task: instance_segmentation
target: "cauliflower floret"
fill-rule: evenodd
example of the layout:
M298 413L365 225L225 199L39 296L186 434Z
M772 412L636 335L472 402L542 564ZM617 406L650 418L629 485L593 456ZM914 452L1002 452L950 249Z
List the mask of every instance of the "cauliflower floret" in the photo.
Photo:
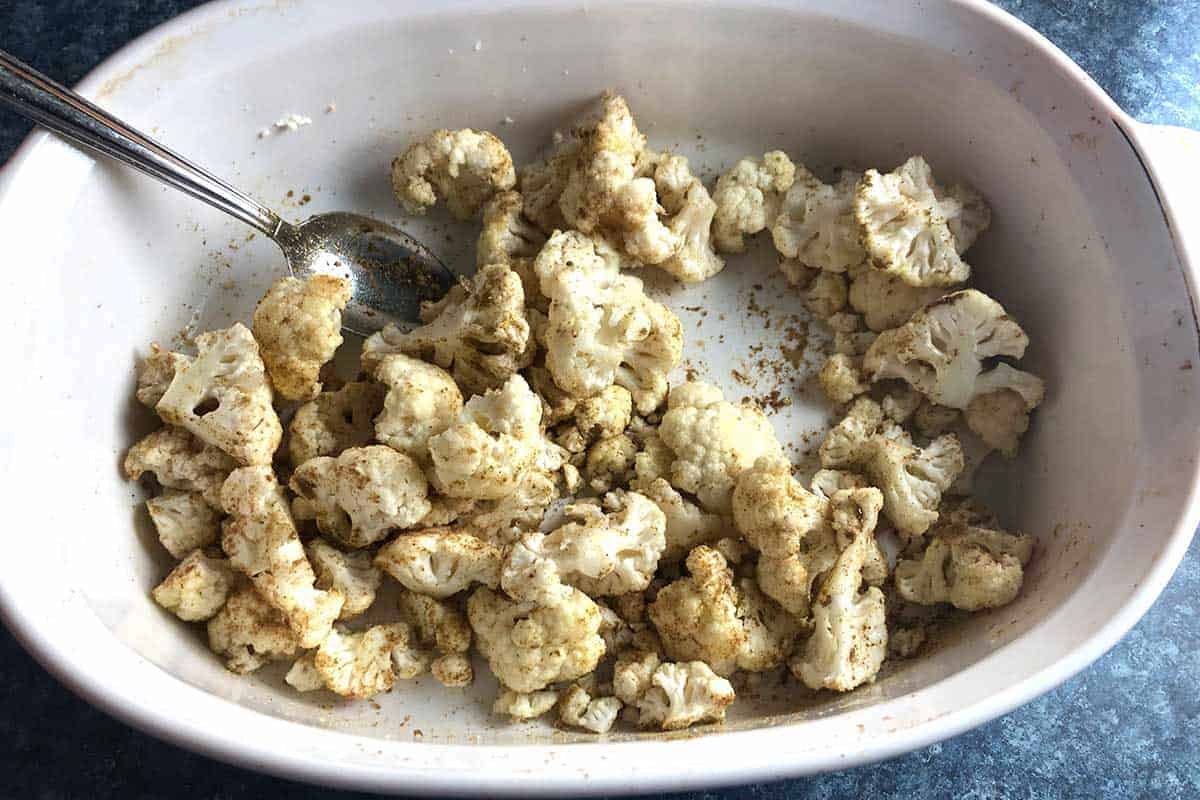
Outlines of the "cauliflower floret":
M167 422L185 428L203 441L221 449L242 464L269 464L282 437L282 428L272 404L273 395L257 345L250 331L238 322L229 328L202 334L195 339L199 354L187 367L179 370L156 407L157 413Z
M188 492L198 492L206 502L215 507L220 507L220 490L228 474L237 465L232 458L217 448L205 443L182 428L166 426L151 433L133 445L127 453L123 466L127 479L136 480L146 472L152 473L161 486Z
M374 420L376 438L382 443L421 462L427 462L429 458L428 442L430 438L444 431L458 418L463 406L463 397L452 377L439 367L402 354L391 354L383 357L376 368L374 377L388 388L382 411Z
M659 655L651 650L628 649L620 652L614 664L612 684L615 696L627 705L635 705L651 686L653 675L661 663Z
M668 215L667 226L678 242L674 254L658 263L658 267L684 282L700 282L714 276L724 268L725 262L713 249L710 231L717 206L700 180L692 175L685 157L677 155L665 155L655 167L654 180L659 199Z
M960 420L960 414L959 410L942 406L924 399L913 415L913 425L920 434L928 438L933 438L955 430Z
M409 590L443 600L477 582L495 588L498 584L503 552L495 545L469 534L445 528L426 530L398 536L379 550L373 563Z
M794 181L784 197L781 209L772 224L771 231L775 247L786 259L795 259L808 267L839 273L861 264L865 257L853 211L854 197L860 174L852 171L843 171L835 185L825 184L801 165L796 165Z
M191 359L181 354L164 350L157 343L151 343L150 354L141 362L138 371L135 395L138 401L153 410L174 378L177 372L187 368L191 363Z
M385 355L401 353L425 360L449 371L465 394L478 394L499 386L528 364L533 354L529 323L525 309L525 294L519 277L507 264L490 264L479 269L469 281L456 285L440 300L421 308L422 326L406 333L391 324L369 337L364 344L362 362L365 370L372 371Z
M752 578L741 578L737 584L737 612L746 636L737 660L737 668L751 672L764 672L783 664L790 655L800 629L799 620L763 593Z
M859 183L854 202L854 216L862 230L862 243L875 268L896 276L912 286L950 286L966 281L971 269L961 258L944 212L936 197L932 172L923 158L915 155L891 173L881 174L873 169L866 172Z
M648 608L648 612L668 657L678 661L703 660L721 675L732 674L748 636L738 616L737 594L732 581L732 574L720 552L703 544L695 549L687 556L686 565L690 575L663 587Z
M663 730L679 730L704 722L719 722L725 719L725 709L737 698L730 682L718 675L703 662L692 661L685 663L667 663L659 665L652 675L651 686L637 702L639 714L638 724L642 727L658 726Z
M301 406L294 415L288 427L288 449L292 466L296 467L316 457L325 456L335 457L347 449L368 444L375 434L372 420L380 413L384 403L385 387L370 382L350 382L335 392L322 392L316 399Z
M295 655L300 646L296 635L277 609L251 587L243 587L232 594L213 618L208 622L207 631L210 649L226 658L226 667L235 673L244 674L258 669L269 661L289 658Z
M297 496L293 503L293 512L298 520L315 519L321 532L350 547L365 547L386 537L389 532L414 526L432 509L427 497L428 485L421 467L415 460L383 444L345 450L337 458L319 457L304 463L293 473L289 485Z
M898 424L903 424L913 417L922 404L923 399L920 393L905 384L901 384L887 393L879 403L885 417Z
M476 249L476 265L481 268L489 264L500 263L510 264L519 259L531 259L536 256L546 239L546 235L524 217L522 195L514 191L506 191L494 195L484 208L481 230ZM526 297L530 298L530 286L526 285Z
M878 435L871 440L871 456L865 466L868 476L883 492L885 513L901 532L911 535L922 535L938 517L937 509L943 493L947 491L964 467L963 451L957 437L952 434L946 434L934 440L924 448L918 448L907 442Z
M213 544L219 537L221 514L198 493L167 489L162 495L146 500L146 506L161 543L174 558L181 559L191 551Z
M670 469L670 482L677 488L695 495L707 510L723 514L729 512L732 492L738 475L764 456L783 456L783 452L769 421L760 409L751 405L735 405L725 401L720 390L713 385L699 382L688 382L671 388L666 412L659 427L659 435L675 456Z
M403 154L392 161L391 176L393 192L408 213L419 216L439 200L444 200L452 214L462 221L474 216L483 204L497 192L512 189L517 181L511 156L499 138L487 131L476 132L468 128L454 131L443 129L436 130L425 139L410 144Z
M252 328L273 387L278 394L288 400L306 401L315 398L322 389L318 375L323 365L331 359L343 340L341 333L342 312L351 297L351 287L348 279L330 275L315 275L303 281L290 276L279 279L260 300L254 311Z
M597 441L588 451L583 471L591 489L597 493L609 491L616 486L627 483L633 475L638 447L629 436L621 434Z
M805 307L816 317L823 320L827 320L833 317L843 310L846 306L848 294L846 278L840 273L821 271L811 282L805 295Z
M295 661L285 676L285 682L299 692L304 693L325 689L325 683L320 673L316 668L315 661L316 651L310 651Z
M1029 415L1044 399L1044 383L1035 376L1001 363L982 375L976 383L976 394L965 409L964 416L967 426L991 448L999 450L1005 457L1015 457L1020 438L1029 427Z
M819 449L820 462L823 468L834 469L854 468L866 462L871 453L867 445L883 423L883 411L879 404L865 396L855 401L849 408L845 417L827 433Z
M580 728L599 734L608 732L613 726L622 707L621 701L615 697L592 697L587 691L577 684L573 684L563 692L558 702L560 722L568 726Z
M152 592L153 599L161 606L185 621L203 621L214 617L225 603L233 584L234 574L226 559L208 558L201 550L194 550L181 561Z
M501 587L515 599L548 603L564 591L555 584L560 580L577 587L592 597L618 595L646 589L654 575L665 541L665 515L653 501L635 492L618 491L605 495L603 508L591 503L578 503L568 506L564 511L567 522L548 534L529 534L514 547L501 573Z
M957 250L961 255L972 245L979 235L990 226L991 212L983 197L973 188L958 183L944 190L934 183L934 189L937 196L941 213L946 218L948 227L955 240Z
M847 299L851 308L863 315L864 322L871 331L882 332L905 324L921 308L945 294L945 290L940 288L913 287L898 278L875 269L869 269L856 277L850 282Z
M765 153L761 160L749 157L741 159L732 169L718 179L713 195L716 209L712 230L717 251L729 253L743 252L745 248L744 235L759 233L776 219L783 196L792 186L796 175L796 167L782 150Z
M487 588L478 588L468 600L468 615L480 652L487 658L492 671L504 686L519 692L535 692L554 682L574 680L594 670L604 652L605 644L599 633L601 614L595 603L579 590L569 589L556 604L548 606L514 602Z
M813 603L813 631L802 653L791 665L793 674L811 688L847 691L873 680L887 654L887 636L884 595L879 588L872 586L865 593L859 594L871 536L864 534L856 537L839 556Z
M819 497L827 500L840 490L847 489L864 488L870 485L867 478L860 473L843 470L829 469L822 469L813 474L810 485L812 493Z
M569 452L583 452L587 446L596 441L619 435L628 427L632 419L633 407L632 396L627 389L614 385L606 388L595 396L578 401L574 408L574 422L557 439Z
M313 663L326 688L341 696L363 699L391 690L397 676L393 658L393 651L399 650L403 661L408 656L410 633L407 625L400 623L373 626L361 633L353 633L336 626L321 643L316 652Z
M632 488L654 501L665 514L665 545L659 563L673 563L683 559L695 546L712 543L720 538L727 526L721 516L703 511L695 502L685 498L664 478L659 477L644 482L639 478Z
M270 467L243 467L232 472L222 488L221 501L230 518L224 523L222 546L234 567L249 577L254 586L271 605L279 609L298 638L301 647L309 648L317 646L329 632L342 607L345 598L338 592L318 589L314 586L316 578L296 531L283 493Z
M554 691L516 692L510 689L504 689L493 703L492 709L493 713L507 715L515 721L522 721L539 717L550 711L558 701L558 693Z
M807 267L796 259L780 258L778 262L779 269L791 286L801 290L806 289L821 271Z
M344 603L339 616L340 621L350 619L363 613L373 604L382 579L382 573L372 565L372 555L366 552L344 553L321 539L315 539L306 546L306 554L316 576L316 586L320 589L337 591L344 597Z
M442 685L448 688L463 688L473 683L474 674L470 659L462 653L449 653L434 659L430 666L430 672Z
M626 253L640 263L659 265L666 262L678 253L683 243L681 237L658 217L663 210L657 200L655 184L650 178L637 178L623 185L617 194L616 211L616 227L621 233L620 241ZM674 270L683 271L687 267L677 263Z
M545 446L541 430L541 403L522 377L514 374L500 389L474 396L465 404L455 424L428 440L433 466L433 484L442 493L450 496L484 500L501 498L517 489L525 473L535 463Z
M592 397L614 383L630 390L639 413L650 413L660 404L667 391L667 375L679 362L682 351L682 328L676 316L669 309L645 296L642 281L620 273L617 265L601 253L595 241L576 231L554 233L533 263L543 292L551 300L546 333L546 365L558 386L578 398Z
M826 396L835 403L847 403L868 390L869 386L864 380L861 368L861 360L835 352L829 357L819 373L819 383Z
M561 143L557 150L541 161L530 163L522 167L519 172L519 189L522 197L524 214L546 235L568 227L559 206L559 201L580 147L578 140L572 139Z
M471 630L465 614L451 601L441 600L414 592L407 589L402 589L398 601L402 616L413 626L420 644L426 647L435 647L442 654L467 653L471 643Z
M1033 541L1028 535L1012 534L1000 530L959 523L939 526L919 559L903 559L898 562L894 580L899 594L903 599L923 605L945 602L963 610L974 611L1003 606L1013 601L1019 592L1023 579L1023 568L1032 557Z
M553 475L539 469L529 469L512 492L499 499L478 502L472 511L465 514L461 523L462 529L483 539L499 544L509 544L515 541L521 532L535 530L539 527L548 508L559 496L559 490Z
M968 289L947 295L921 309L903 327L881 333L864 357L864 368L874 381L890 378L902 378L933 402L952 408L965 409L976 395L1008 386L1028 385L1040 395L1041 381L1035 377L1006 366L983 373L983 360L999 356L1021 358L1029 340L1019 325L1006 314L1000 304L981 292Z
M556 384L549 370L544 366L531 366L525 373L529 384L541 400L543 407L543 421L547 427L554 426L572 416L577 408L579 400Z

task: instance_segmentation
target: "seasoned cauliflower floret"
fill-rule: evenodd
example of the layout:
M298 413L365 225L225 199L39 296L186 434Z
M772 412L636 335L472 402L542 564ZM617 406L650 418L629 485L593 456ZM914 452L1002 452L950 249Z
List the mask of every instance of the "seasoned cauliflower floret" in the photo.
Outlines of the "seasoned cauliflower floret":
M829 357L819 373L819 383L826 396L835 403L846 403L868 390L869 386L864 380L861 368L861 360L835 352Z
M212 618L225 603L233 584L234 574L226 559L209 558L201 550L195 550L182 560L152 592L153 599L161 606L185 621L202 621Z
M435 647L440 654L467 653L471 643L471 630L465 615L453 601L441 600L414 592L407 589L401 589L398 602L401 614L412 626L420 644L425 647Z
M164 350L157 343L152 343L149 355L141 362L138 371L135 395L138 401L153 410L174 378L177 372L183 370L191 363L191 359L181 354Z
M375 437L382 443L421 462L427 462L429 457L428 441L432 437L444 431L453 424L461 412L463 404L462 394L451 376L441 368L402 354L391 354L382 357L375 371L376 379L388 388L382 412L375 418Z
M718 675L703 662L691 661L686 663L667 663L657 666L651 678L651 685L636 703L639 713L638 724L642 727L656 726L663 730L679 730L704 722L719 722L724 720L726 708L737 698L730 682Z
M292 466L297 467L314 458L322 456L337 456L346 449L367 445L374 436L373 420L380 412L384 403L385 387L369 382L351 382L334 392L322 392L316 399L301 406L294 415L288 427L288 451Z
M846 470L828 469L822 469L813 474L810 485L812 493L827 500L840 490L847 489L864 488L870 485L867 478L862 474Z
M883 423L883 412L881 406L870 398L864 397L856 400L847 411L846 416L827 433L819 448L819 456L822 467L829 469L841 469L852 468L865 463L871 454L868 444Z
M430 672L442 685L448 688L463 688L473 683L474 674L470 659L462 653L449 653L440 656L432 661L430 665Z
M871 331L881 332L903 325L921 308L945 294L945 289L934 287L913 287L893 275L870 268L860 274L850 282L847 299L850 307L862 315L866 325Z
M596 733L606 733L612 728L622 707L621 701L615 697L592 697L584 688L574 683L563 692L558 702L560 722L567 726L579 728Z
M853 211L855 192L860 176L857 172L844 171L835 185L825 184L805 168L797 164L795 171L795 179L785 195L778 215L773 219L771 231L775 247L786 259L795 259L807 267L838 273L843 272L862 263L865 257Z
M221 514L198 493L167 489L163 494L146 501L146 506L161 543L173 557L180 559L192 551L216 542L219 536Z
M321 643L315 654L313 665L328 689L342 696L363 699L391 690L398 675L393 658L393 651L399 651L405 659L410 646L408 625L401 623L372 626L361 633L353 633L336 626Z
M436 130L425 139L413 143L391 163L391 179L393 192L409 214L422 214L439 200L444 200L453 215L462 221L471 218L495 192L512 189L517 181L511 156L499 138L487 131L477 132L468 128L454 131L443 129Z
M301 647L310 648L319 644L329 632L342 607L344 599L340 592L320 590L315 587L316 578L293 523L284 494L269 467L245 467L232 472L222 488L221 497L224 508L230 516L224 524L222 546L234 567L249 577L254 586L271 605L279 609L298 638Z
M633 412L632 396L627 389L614 385L606 388L596 395L579 401L574 405L574 422L557 437L560 444L569 451L575 453L581 452L594 441L619 435L629 426Z
M968 427L990 447L1010 458L1016 455L1019 439L1029 427L1029 415L1044 399L1044 385L1041 379L1029 373L1018 370L1000 362L994 368L980 376L976 384L976 393L963 413Z
M483 212L482 226L476 249L476 265L480 268L489 264L499 263L510 264L519 259L531 259L536 256L546 239L546 235L524 217L522 195L514 191L496 193L485 206ZM528 299L530 286L526 286L526 294Z
M728 172L718 179L713 195L716 208L712 231L717 250L728 253L736 253L745 251L744 236L760 232L775 221L784 194L792 187L796 174L796 167L783 151L772 151L765 154L761 160L754 158L743 158Z
M809 285L804 299L805 307L818 319L827 320L833 318L846 307L848 295L846 278L840 273L821 271L812 281Z
M525 473L539 457L544 446L541 430L541 404L522 377L514 375L499 389L472 397L464 406L456 422L446 430L428 439L433 466L433 484L439 491L449 496L484 500L501 498L517 489Z
M665 155L655 168L654 180L658 196L668 217L667 227L679 242L674 254L658 263L658 267L684 282L700 282L714 276L724 268L725 262L713 249L710 230L717 206L700 180L691 174L686 157L676 155Z
M326 590L335 590L343 596L345 602L339 615L340 620L351 619L363 613L373 604L382 579L382 573L372 565L372 555L366 552L344 553L321 539L315 539L306 546L306 554L316 576L316 587Z
M620 273L616 263L602 255L595 241L576 231L554 233L533 263L543 293L551 300L545 338L547 367L559 387L578 398L591 397L615 383L629 390L639 413L648 413L658 406L667 393L667 375L679 362L682 351L682 330L678 319L669 309L645 296L641 280Z
M249 330L238 322L228 329L201 334L195 339L199 355L186 367L177 371L175 377L155 408L160 417L169 423L185 428L201 440L222 450L242 464L269 464L282 437L282 428L272 404L273 396L258 346Z
M970 276L970 268L959 256L960 250L949 227L944 207L938 201L937 190L929 165L919 156L914 156L891 173L881 174L875 170L868 170L860 181L854 201L854 216L862 230L862 241L873 267L894 275L912 286L951 286L965 281Z
M468 615L480 652L487 658L492 671L504 686L518 692L534 692L556 682L574 680L594 670L605 650L604 642L599 633L601 614L595 603L579 590L569 589L554 605L542 606L532 603L516 603L487 588L478 588L468 600Z
M219 508L221 487L229 473L236 465L232 458L217 448L205 443L182 428L166 426L151 433L133 445L128 452L123 464L124 471L128 479L136 480L146 472L152 473L161 486L188 492L198 492L206 502Z
M583 472L591 489L598 493L608 491L616 486L627 483L633 476L638 448L635 442L627 435L622 434L599 440L588 450Z
M810 688L846 691L873 680L887 654L887 636L884 595L879 588L872 586L864 593L859 593L870 542L869 533L856 537L840 555L813 602L813 631L802 653L791 663L792 672Z
M791 652L800 628L799 620L763 593L753 578L742 578L737 583L737 604L738 616L746 635L737 662L738 668L750 672L763 672L784 664Z
M342 312L351 297L351 288L348 279L329 275L315 275L303 281L290 276L279 279L257 304L254 312L252 330L275 391L286 400L306 401L315 398L322 389L318 375L323 365L330 361L343 340L341 329Z
M669 477L671 483L677 488L695 495L707 510L718 513L728 513L733 489L738 475L764 456L782 456L783 452L769 421L759 408L746 404L736 405L725 401L719 389L711 384L688 382L671 388L666 412L659 427L659 435L674 454Z
M325 688L324 680L315 665L316 651L310 651L294 662L285 676L285 682L300 692L304 693L321 690Z
M493 588L498 585L500 568L503 555L498 547L472 535L449 529L431 529L409 534L401 534L381 548L376 555L375 564L409 590L443 600L477 582Z
M289 486L296 495L292 508L298 520L315 519L321 532L349 547L364 547L381 540L391 531L415 526L432 508L427 498L428 485L421 467L415 460L383 444L345 450L337 458L319 457L304 463L293 473Z
M208 622L207 631L210 649L226 658L226 667L235 673L244 674L256 670L270 661L289 658L295 655L300 646L296 635L278 610L251 587L243 587L232 594L213 618Z
M450 372L465 394L478 394L501 385L515 373L529 364L532 354L529 323L525 309L525 295L520 278L507 264L491 264L480 268L470 280L455 286L439 301L423 306L420 313L423 325L406 333L390 323L364 342L362 358L363 368L371 372L385 355L401 353L430 362Z
M686 565L690 575L663 587L647 610L668 657L678 661L702 660L720 674L731 675L748 636L738 616L737 595L732 579L732 574L720 553L708 546L698 546L687 556Z
M492 709L493 713L507 715L515 721L522 721L532 719L543 715L551 710L558 701L558 692L552 691L516 692L510 689L503 689L493 704Z
M695 546L712 543L720 538L727 526L721 516L703 511L695 502L685 498L664 478L659 477L644 482L639 478L632 487L658 504L665 516L665 546L660 558L660 563L671 563L681 561Z
M1017 393L1036 395L1040 402L1041 380L1006 365L983 372L984 360L999 356L1020 359L1029 341L1019 325L1008 316L999 304L983 293L969 289L947 295L920 310L903 327L881 333L864 357L864 370L876 381L889 378L902 378L933 402L955 409L965 409L976 395L1004 388L1029 387Z
M496 544L510 544L518 538L521 532L536 530L540 525L548 508L559 496L559 488L553 476L545 471L535 468L527 470L513 492L498 499L481 501L463 515L460 526L465 531Z
M901 559L896 566L895 580L898 593L905 600L923 605L945 602L969 611L1000 607L1013 601L1019 592L1023 579L1023 568L1030 560L1033 550L1033 539L1027 535L1011 534L1001 530L958 523L938 526L919 559Z

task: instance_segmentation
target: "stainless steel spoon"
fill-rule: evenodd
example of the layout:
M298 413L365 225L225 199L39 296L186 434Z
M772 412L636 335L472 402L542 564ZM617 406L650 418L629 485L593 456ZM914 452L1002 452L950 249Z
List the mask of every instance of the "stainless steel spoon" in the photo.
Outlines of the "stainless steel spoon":
M399 229L366 216L345 212L321 213L294 226L237 189L8 54L0 50L0 99L41 125L80 144L118 160L235 217L270 237L282 250L292 274L300 278L318 274L338 274L352 281L352 298L343 315L343 328L364 336L381 329L385 324L417 321L420 302L440 298L454 282L455 278L428 248Z

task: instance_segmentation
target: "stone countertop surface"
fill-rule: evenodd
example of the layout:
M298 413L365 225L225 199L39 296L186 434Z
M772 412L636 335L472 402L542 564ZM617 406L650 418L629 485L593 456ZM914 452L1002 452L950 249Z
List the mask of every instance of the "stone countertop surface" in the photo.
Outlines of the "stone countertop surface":
M1041 698L972 732L881 764L812 778L680 795L693 800L725 798L962 798L1188 798L1200 796L1200 565L1199 537L1160 599L1126 638L1088 670ZM221 764L140 734L87 705L48 675L0 627L0 727L1 796L20 798L149 798L187 796L233 800L271 796L295 798L356 796L292 783ZM1124 109L1143 121L1200 128L1200 0L1001 0L998 4L1040 30L1090 73ZM198 3L185 0L8 0L0 3L0 47L69 85L130 39ZM5 161L30 129L22 119L4 109L0 114L0 162Z

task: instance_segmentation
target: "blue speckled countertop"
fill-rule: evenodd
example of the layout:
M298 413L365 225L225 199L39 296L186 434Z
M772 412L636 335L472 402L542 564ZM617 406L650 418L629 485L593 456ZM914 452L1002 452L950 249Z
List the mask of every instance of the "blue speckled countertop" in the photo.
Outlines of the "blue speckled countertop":
M1161 598L1130 634L1098 663L1050 694L973 732L879 765L808 779L686 795L696 800L722 798L993 798L1200 798L1200 589L1200 537ZM86 705L39 668L5 631L0 629L0 743L0 796L18 798L151 798L185 796L236 800L266 796L349 797L354 795L300 786L220 764L139 734ZM1125 109L1144 121L1200 128L1200 0L1003 0L999 4L1043 32L1089 72ZM197 3L186 0L0 0L0 46L69 85L129 39ZM0 109L0 162L6 160L30 127L13 114Z

